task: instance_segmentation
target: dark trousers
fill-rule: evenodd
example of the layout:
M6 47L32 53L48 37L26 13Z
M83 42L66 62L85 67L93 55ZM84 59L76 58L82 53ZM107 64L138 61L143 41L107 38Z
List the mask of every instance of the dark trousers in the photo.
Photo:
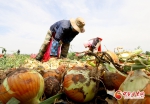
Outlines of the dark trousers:
M61 57L65 57L66 58L69 50L70 44L71 43L63 43L61 49Z

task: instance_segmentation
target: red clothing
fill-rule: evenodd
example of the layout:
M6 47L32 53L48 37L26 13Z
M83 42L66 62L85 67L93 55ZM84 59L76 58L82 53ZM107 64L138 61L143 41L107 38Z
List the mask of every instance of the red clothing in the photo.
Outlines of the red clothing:
M42 62L45 62L49 60L50 58L50 49L52 45L52 39L51 37L50 41L47 46L46 51L44 54L43 59L42 57Z
M48 41L50 41L47 46L46 51L43 56L42 61L43 62L47 62L50 58L50 56L52 44L53 39L51 37L50 40ZM57 57L60 57L61 51L61 44L58 48L58 53ZM53 33L52 36L53 37L56 35Z

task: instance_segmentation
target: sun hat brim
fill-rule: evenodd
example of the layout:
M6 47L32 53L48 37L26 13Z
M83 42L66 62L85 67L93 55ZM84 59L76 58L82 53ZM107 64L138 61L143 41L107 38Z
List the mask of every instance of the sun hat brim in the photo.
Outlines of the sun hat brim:
M73 28L80 33L86 32L85 31L84 26L83 28L79 28L76 24L75 20L76 22L76 20L72 18L71 20L70 18L70 22Z

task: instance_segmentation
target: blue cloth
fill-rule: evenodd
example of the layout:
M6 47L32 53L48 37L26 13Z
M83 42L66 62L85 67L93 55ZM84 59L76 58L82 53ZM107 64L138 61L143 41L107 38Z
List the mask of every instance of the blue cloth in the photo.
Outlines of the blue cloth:
M63 20L59 21L53 24L50 28L51 31L55 33L55 37L54 37L57 41L61 41L60 40L64 43L70 43L75 37L75 36L79 34L79 32L75 31L72 30L70 20Z
M55 56L57 56L59 44L59 42L54 39L52 42L52 45L50 49L51 52L50 55Z

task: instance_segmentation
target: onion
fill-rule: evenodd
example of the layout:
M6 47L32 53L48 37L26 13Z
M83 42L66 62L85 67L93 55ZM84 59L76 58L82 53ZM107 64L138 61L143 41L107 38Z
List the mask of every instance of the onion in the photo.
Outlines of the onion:
M61 76L59 71L53 70L49 70L47 71L43 71L42 74L43 78L51 77L55 77L59 82L61 80Z
M44 93L46 96L48 98L58 93L59 90L60 92L60 82L54 77L48 77L44 79L45 81L45 88Z
M113 89L118 90L121 84L123 83L127 76L126 74L122 73L118 70L117 70L113 64L111 62L110 64L106 63L104 64L106 69L104 72L103 76L102 77L102 81L104 82L105 86L108 90L115 90Z
M19 68L17 69L11 73L5 78L3 82L0 86L0 101L5 104L13 97L14 97L18 100L19 100L21 104L38 104L40 102L39 98L43 95L44 89L44 80L43 78L37 71L33 70L29 70L26 68Z
M67 65L59 65L59 66L56 70L57 72L58 70L60 74L63 74L65 72Z
M95 95L97 92L98 87L98 83L95 80L91 79L92 76L97 76L95 75L96 73L93 75L93 74L90 68L88 67L74 67L70 70L67 70L67 72L64 78L63 86L65 94L67 95L67 97L76 102L87 102L91 100L95 97ZM93 68L92 70L94 70Z
M106 53L108 53L112 58L114 62L115 63L119 63L119 59L117 55L113 52L109 50L107 50Z
M66 66L64 65L60 65L57 69L47 70L41 70L41 75L42 73L43 78L50 77L54 77L60 82L62 79L62 75L65 71L66 70Z
M131 75L131 72L126 79L121 85L119 89L119 90L124 91L128 91L132 92L136 91L135 92L139 91L143 91L145 92L145 96L144 99L124 99L124 97L121 97L118 93L115 93L115 96L119 97L120 96L121 98L122 99L118 100L118 103L121 104L150 104L150 96L149 98L150 92L150 77L145 74L142 70L135 70L133 74L133 71Z
M112 89L118 90L120 86L124 81L126 78L126 77L118 73L108 72L110 71L105 71L105 72L103 76L102 81L104 82L105 86L108 90L114 90Z

